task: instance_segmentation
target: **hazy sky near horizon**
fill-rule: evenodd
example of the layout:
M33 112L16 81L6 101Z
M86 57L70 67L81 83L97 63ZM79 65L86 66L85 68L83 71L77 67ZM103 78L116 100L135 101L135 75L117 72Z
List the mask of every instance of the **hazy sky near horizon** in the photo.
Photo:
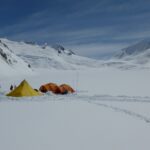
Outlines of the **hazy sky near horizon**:
M61 44L68 48L72 48L74 51L80 55L98 58L104 56L108 56L118 50L128 45L133 43L150 37L150 10L149 8L150 4L150 0L81 0L15 0L1 0L0 11L0 36L3 37L14 40L19 40L36 41L40 43L48 42L46 43L51 44L57 43Z

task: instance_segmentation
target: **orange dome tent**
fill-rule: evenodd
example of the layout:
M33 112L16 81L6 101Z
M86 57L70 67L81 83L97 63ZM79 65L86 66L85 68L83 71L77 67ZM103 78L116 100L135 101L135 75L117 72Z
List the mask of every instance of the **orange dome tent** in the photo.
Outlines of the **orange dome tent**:
M63 84L59 86L61 91L61 94L66 94L66 92L69 93L74 93L75 91L72 87L66 84Z
M61 92L59 86L56 85L58 84L52 83L47 83L49 84L42 85L39 90L44 93L48 92L49 91L53 92L55 94L61 94Z
M68 94L68 90L65 90L67 89L62 86L62 87L59 86L61 93L62 94Z

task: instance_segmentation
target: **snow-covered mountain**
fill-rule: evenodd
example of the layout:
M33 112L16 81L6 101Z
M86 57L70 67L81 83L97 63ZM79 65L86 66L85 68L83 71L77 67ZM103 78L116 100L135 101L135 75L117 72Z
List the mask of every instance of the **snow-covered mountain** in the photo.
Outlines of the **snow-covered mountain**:
M30 68L29 64L22 60L21 58L14 54L12 50L1 40L0 41L0 62L1 76L2 74L7 75L15 73L27 73L32 72L31 68Z
M130 61L136 64L145 64L149 65L150 63L150 40L144 40L136 44L130 46L121 50L121 52L117 53L115 56L115 58L127 61Z
M5 39L1 39L2 43L4 43L7 48L7 49L11 49L11 51L17 55L20 58L27 63L28 63L31 68L45 68L52 69L50 68L61 69L79 69L87 67L97 67L97 65L98 61L88 58L75 55L76 54L72 51L64 48L63 46L59 45L48 46L47 44L41 45L31 42L18 42L12 41Z
M128 47L123 49L115 54L112 58L112 59L105 64L109 65L108 64L112 66L114 66L114 65L119 67L120 68L132 68L139 67L146 68L150 68L150 40L146 39L148 40L144 40L137 43L133 45L129 46Z
M142 41L141 41L135 44L121 50L121 52L117 53L115 56L120 59L123 58L133 55L131 56L135 56L143 53L149 50L150 48L150 40L144 40Z
M55 44L55 45L50 46L46 44L42 45L39 45L33 42L21 42L11 41L7 39L0 39L0 67L3 73L5 74L9 74L13 72L25 73L32 72L32 70L43 68L50 69L61 69L68 70L66 69L72 70L90 68L111 67L119 68L124 69L129 69L138 67L143 68L150 68L150 40L144 40L136 44L135 44L123 49L113 56L112 59L104 61L100 61L76 55L72 50L67 49L60 45Z

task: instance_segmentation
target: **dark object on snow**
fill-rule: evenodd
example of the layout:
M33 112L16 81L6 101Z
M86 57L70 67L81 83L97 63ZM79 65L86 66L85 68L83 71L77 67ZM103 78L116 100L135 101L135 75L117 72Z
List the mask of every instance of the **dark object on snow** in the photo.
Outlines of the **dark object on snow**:
M13 89L13 85L11 85L10 88L11 92Z
M38 89L33 89L37 92L39 92Z
M31 68L31 66L32 65L28 64L28 67Z

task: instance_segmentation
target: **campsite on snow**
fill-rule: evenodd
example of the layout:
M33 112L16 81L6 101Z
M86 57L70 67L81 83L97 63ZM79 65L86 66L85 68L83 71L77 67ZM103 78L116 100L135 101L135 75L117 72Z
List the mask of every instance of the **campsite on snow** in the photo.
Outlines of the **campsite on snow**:
M0 149L9 150L34 150L32 149L41 150L58 149L73 150L81 149L90 150L108 149L123 150L133 150L149 149L150 145L149 141L150 135L150 60L150 41L144 40L121 50L114 54L110 60L96 60L76 55L72 50L66 49L60 45L48 46L50 45L41 45L31 42L23 42L11 41L7 39L0 39L0 125ZM13 89L9 90L12 84Z

